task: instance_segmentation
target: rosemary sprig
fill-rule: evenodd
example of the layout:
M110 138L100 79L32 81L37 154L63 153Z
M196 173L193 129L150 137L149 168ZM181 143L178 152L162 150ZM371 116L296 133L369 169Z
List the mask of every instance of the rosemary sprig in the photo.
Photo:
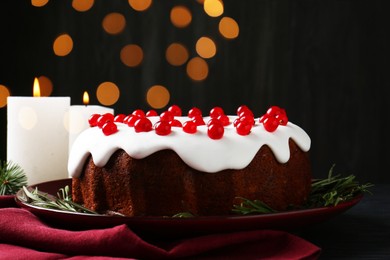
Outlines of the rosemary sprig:
M359 184L354 175L350 175L346 177L342 177L338 175L333 176L333 170L335 165L333 165L329 171L328 176L326 179L315 180L312 182L311 191L307 201L303 207L305 209L320 207L336 206L340 203L348 201L356 197L357 195L365 193L371 193L368 189L375 185L369 183L363 184ZM251 214L260 214L277 212L261 201L255 200L249 200L241 197L242 202L238 205L233 205L233 212L244 215ZM292 206L292 209L302 209L302 207L296 207Z
M27 178L23 169L18 165L14 163L3 161L5 162L0 162L0 195L12 195L14 194L24 186L27 185Z
M233 205L233 209L232 210L233 212L245 215L249 214L258 213L264 214L269 213L273 213L277 211L273 209L266 204L261 201L257 200L250 200L245 198L239 197L237 198L242 200L242 202L238 205Z
M317 180L312 182L311 192L306 204L305 207L309 208L313 207L330 206L335 206L342 202L345 202L351 200L359 194L367 193L371 193L368 189L375 185L369 183L363 184L359 184L354 175L350 175L345 177L338 175L333 176L333 170L335 166L334 164L329 171L327 179Z
M69 186L65 186L65 188L61 188L57 194L58 197L53 196L46 193L40 192L37 187L34 189L30 188L29 190L26 186L23 186L23 193L18 197L20 200L30 204L31 205L40 207L44 208L61 210L65 211L86 213L93 214L99 214L96 212L91 210L84 207L83 206L73 202L69 193Z
M180 212L182 213L178 213L172 216L174 218L189 218L194 217L196 216L189 212Z

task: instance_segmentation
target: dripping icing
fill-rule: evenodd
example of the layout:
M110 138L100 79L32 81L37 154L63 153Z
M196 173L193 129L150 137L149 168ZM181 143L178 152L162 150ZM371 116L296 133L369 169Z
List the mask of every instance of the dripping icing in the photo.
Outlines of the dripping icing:
M207 136L207 125L198 126L196 134L185 133L181 127L172 127L172 132L167 136L159 136L153 131L148 132L136 133L133 128L121 123L117 123L118 132L106 137L98 127L92 127L82 132L75 141L69 155L68 168L70 176L75 177L79 176L87 158L91 154L95 165L102 167L106 164L113 153L119 149L122 149L135 159L142 159L155 152L166 149L170 149L176 152L187 165L199 171L212 173L227 169L243 169L250 163L258 151L263 145L267 145L273 152L279 163L286 163L290 157L289 144L290 137L305 153L310 149L311 142L310 138L305 131L289 121L286 126L280 126L274 133L267 132L262 125L257 123L253 127L250 134L246 136L239 135L232 124L226 126L223 138L219 140L213 140ZM174 117L182 122L188 121L188 117ZM153 125L160 117L149 117ZM237 117L229 115L231 122ZM204 117L206 123L209 117Z

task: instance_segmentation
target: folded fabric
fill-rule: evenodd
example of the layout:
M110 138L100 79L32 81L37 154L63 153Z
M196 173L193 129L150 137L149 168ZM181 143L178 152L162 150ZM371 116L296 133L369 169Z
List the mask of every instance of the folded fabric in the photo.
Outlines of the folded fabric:
M317 259L321 251L318 247L292 234L283 231L267 230L259 230L207 235L200 236L178 240L162 240L150 242L144 240L136 234L124 224L110 228L79 231L65 230L66 222L63 229L55 228L46 224L30 212L24 209L16 208L0 208L0 259L104 259L117 258L134 259Z
M11 207L17 207L17 205L15 201L15 196L13 195L1 195L0 198L0 208Z

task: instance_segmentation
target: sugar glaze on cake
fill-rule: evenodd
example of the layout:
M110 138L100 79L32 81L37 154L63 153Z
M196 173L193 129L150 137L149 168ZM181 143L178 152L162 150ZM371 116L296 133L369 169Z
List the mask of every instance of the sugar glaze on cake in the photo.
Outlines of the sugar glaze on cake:
M196 134L189 134L182 131L181 127L172 127L172 133L167 136L159 136L152 131L148 132L136 133L134 129L124 124L118 123L118 132L106 137L98 127L90 128L80 134L74 144L69 157L68 171L72 177L79 177L86 160L91 153L95 165L102 168L108 161L113 153L119 149L123 149L130 157L137 159L142 159L158 151L169 149L175 151L178 155L186 164L192 168L202 172L214 173L227 169L243 169L250 163L256 154L263 145L267 145L273 152L277 160L281 163L286 163L290 157L289 142L290 137L298 145L301 150L305 152L310 149L311 142L310 138L304 130L295 124L288 122L286 126L280 127L274 132L268 132L259 124L254 125L249 136L242 136L237 134L232 124L225 127L224 137L219 140L214 140L209 138L206 133L207 129L206 125L198 126ZM182 122L188 121L188 117L174 117ZM157 121L160 117L151 117L149 118L153 123ZM237 116L229 116L232 122ZM210 118L204 117L206 122Z

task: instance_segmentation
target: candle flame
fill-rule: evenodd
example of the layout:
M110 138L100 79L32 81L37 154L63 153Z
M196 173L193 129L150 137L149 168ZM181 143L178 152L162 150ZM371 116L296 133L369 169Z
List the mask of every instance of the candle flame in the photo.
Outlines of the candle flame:
M39 83L38 78L35 77L33 87L33 96L36 97L40 97L41 95Z
M84 105L88 105L89 103L89 96L86 90L83 95L83 103Z

